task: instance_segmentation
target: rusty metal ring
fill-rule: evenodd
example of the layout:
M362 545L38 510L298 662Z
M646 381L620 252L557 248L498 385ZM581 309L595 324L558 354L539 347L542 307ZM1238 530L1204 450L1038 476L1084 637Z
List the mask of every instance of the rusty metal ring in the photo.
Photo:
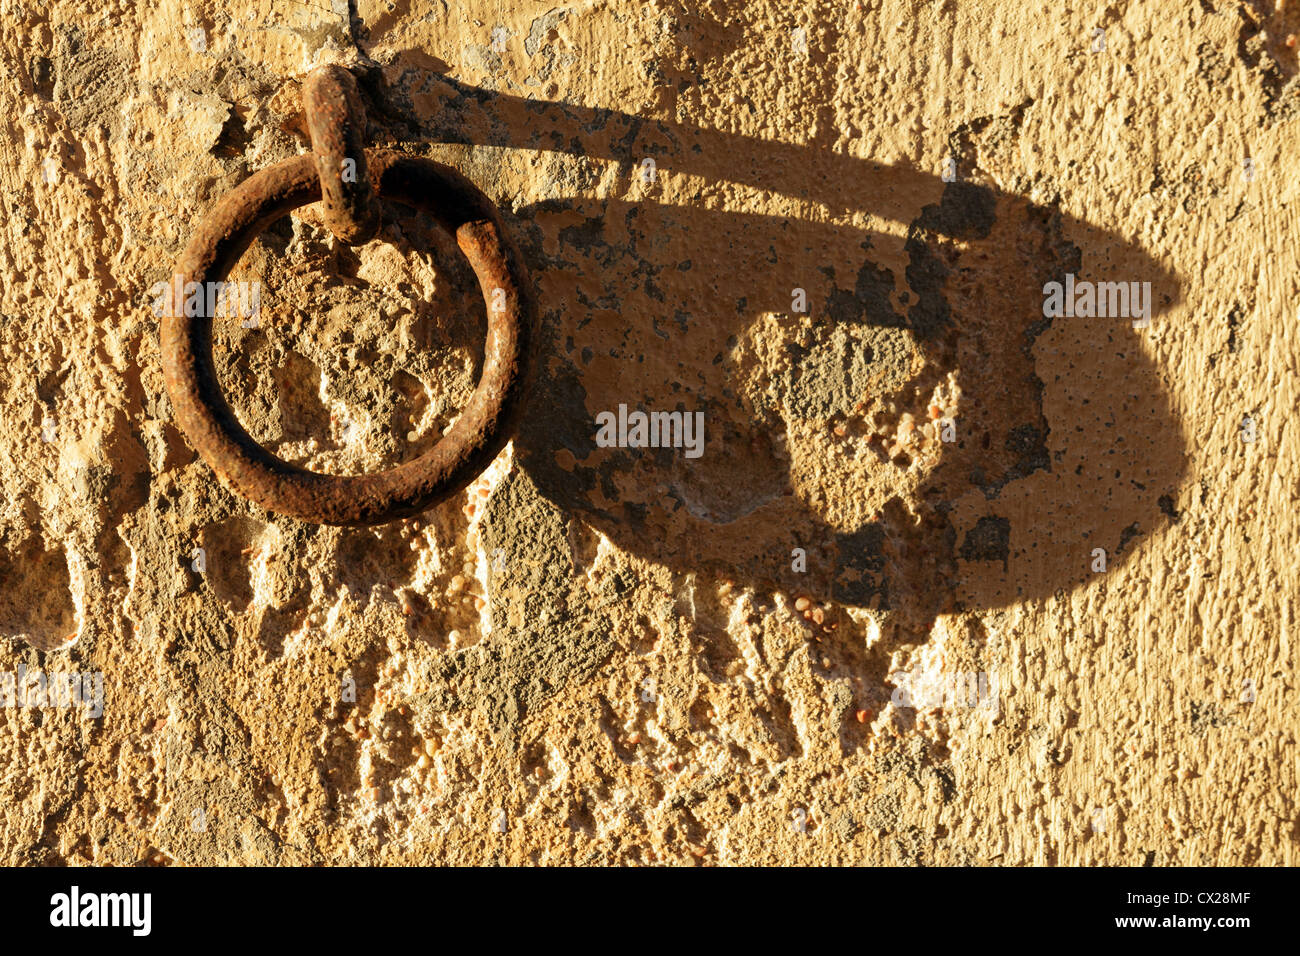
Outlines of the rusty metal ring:
M212 315L185 315L182 291L192 283L221 283L258 234L278 218L300 206L321 200L321 188L314 157L308 153L257 172L225 196L201 223L176 267L161 330L162 365L177 421L192 445L229 487L270 510L320 524L371 525L414 515L460 490L487 467L507 441L521 405L535 308L527 271L492 202L467 179L443 164L386 150L366 150L369 170L378 196L427 212L453 237L475 273L487 304L488 325L482 374L473 395L450 431L432 448L413 461L374 475L340 476L317 473L283 461L258 444L240 424L221 391L212 356Z

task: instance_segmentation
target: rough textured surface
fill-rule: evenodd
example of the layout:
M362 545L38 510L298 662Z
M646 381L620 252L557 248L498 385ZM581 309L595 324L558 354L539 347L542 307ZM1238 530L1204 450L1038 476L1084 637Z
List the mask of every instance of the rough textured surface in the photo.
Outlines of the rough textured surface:
M0 707L0 850L6 863L537 863L1296 864L1296 570L1297 522L1296 50L1300 5L1232 0L1116 5L897 2L487 3L249 0L103 4L0 1L0 348L5 364L0 452L0 672L102 672L104 708ZM299 85L311 66L361 63L372 141L451 163L498 202L533 271L544 320L531 413L516 440L464 496L413 521L367 530L314 527L262 512L221 487L174 426L160 371L152 296L206 208L250 172L306 149ZM317 470L354 473L404 462L437 440L472 390L482 358L483 306L452 244L418 217L388 207L381 239L353 250L329 237L313 208L274 225L231 277L261 284L261 324L226 321L217 342L229 398L248 429L278 455ZM705 452L598 446L595 418L619 408L705 413ZM1153 319L1043 317L1044 284L1064 278L1152 283ZM988 677L976 699L915 694L919 682Z

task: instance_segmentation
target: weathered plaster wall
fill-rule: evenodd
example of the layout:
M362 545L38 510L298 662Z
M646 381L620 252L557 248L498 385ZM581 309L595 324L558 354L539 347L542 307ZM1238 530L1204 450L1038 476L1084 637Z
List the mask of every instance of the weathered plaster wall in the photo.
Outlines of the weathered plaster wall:
M0 707L0 845L5 863L665 863L1188 864L1296 862L1297 353L1296 4L1232 0L1132 4L912 2L482 3L252 0L85 4L0 0L0 488L0 671L103 673L103 707ZM417 520L369 530L316 527L266 513L223 488L175 427L162 378L152 294L212 202L252 172L306 149L299 85L312 65L332 61L365 65L373 142L450 162L498 201L532 269L542 313L538 383L521 434L472 488ZM231 278L261 284L261 325L222 324L217 347L230 400L251 432L281 457L324 471L376 471L433 444L472 390L482 357L483 307L446 237L393 208L381 241L350 250L307 208L268 231ZM618 407L705 412L705 452L597 447L595 416ZM1043 285L1069 273L1087 281L1151 282L1154 316L1144 329L1123 318L1043 317ZM911 672L986 676L991 706L902 707Z

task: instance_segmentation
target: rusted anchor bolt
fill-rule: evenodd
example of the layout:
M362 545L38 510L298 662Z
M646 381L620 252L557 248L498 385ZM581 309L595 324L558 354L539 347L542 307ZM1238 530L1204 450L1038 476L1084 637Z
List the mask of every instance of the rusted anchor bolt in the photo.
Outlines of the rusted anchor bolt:
M332 65L317 69L308 76L303 89L303 101L322 191L323 218L327 226L340 239L349 244L362 244L375 237L379 226L379 207L371 184L364 150L365 114L353 75L340 66Z
M491 200L455 170L433 161L385 150L357 152L357 166L371 182L374 195L358 194L356 205L342 207L344 226L364 222L382 197L426 212L455 239L475 273L487 306L488 329L481 378L453 427L421 457L379 474L344 476L316 473L284 461L258 444L242 426L221 391L212 356L212 318L202 291L222 282L255 238L276 219L303 205L319 201L332 180L321 176L317 157L305 155L286 160L252 175L220 200L200 223L174 270L161 332L161 351L165 379L177 421L192 445L228 486L270 510L322 524L369 525L415 515L463 488L487 467L506 442L522 405L528 349L536 320L529 275ZM344 144L360 127L353 111L326 128L325 143ZM335 76L320 83L335 90L349 87ZM344 156L350 147L325 146L335 156ZM365 235L365 227L351 231L352 236Z

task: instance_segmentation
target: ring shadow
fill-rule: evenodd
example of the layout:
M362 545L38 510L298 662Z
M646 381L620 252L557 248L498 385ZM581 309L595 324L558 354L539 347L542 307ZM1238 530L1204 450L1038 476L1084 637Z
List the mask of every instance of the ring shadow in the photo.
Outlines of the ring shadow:
M550 151L614 161L630 191L646 157L654 159L658 176L643 200L565 195L503 212L533 271L541 314L536 383L515 443L521 465L544 498L625 549L685 575L805 595L817 603L882 611L887 638L868 652L846 632L819 634L820 651L844 667L885 674L882 655L902 644L923 642L938 615L1065 594L1096 579L1099 547L1108 572L1132 559L1134 539L1174 522L1185 463L1183 432L1157 371L1128 318L1044 318L1044 284L1064 279L1151 282L1151 323L1181 298L1179 278L1135 243L1060 211L1054 203L835 153L568 104L538 102L466 86L438 73L438 62L409 50L388 68L402 83L385 94L399 117L400 138ZM630 410L705 412L706 440L702 456L688 459L680 448L600 448L595 416L623 404ZM739 185L781 195L808 212L784 217L660 202L664 175L692 177L720 203ZM813 220L870 214L901 228L865 229ZM793 308L796 289L806 293L807 315Z

